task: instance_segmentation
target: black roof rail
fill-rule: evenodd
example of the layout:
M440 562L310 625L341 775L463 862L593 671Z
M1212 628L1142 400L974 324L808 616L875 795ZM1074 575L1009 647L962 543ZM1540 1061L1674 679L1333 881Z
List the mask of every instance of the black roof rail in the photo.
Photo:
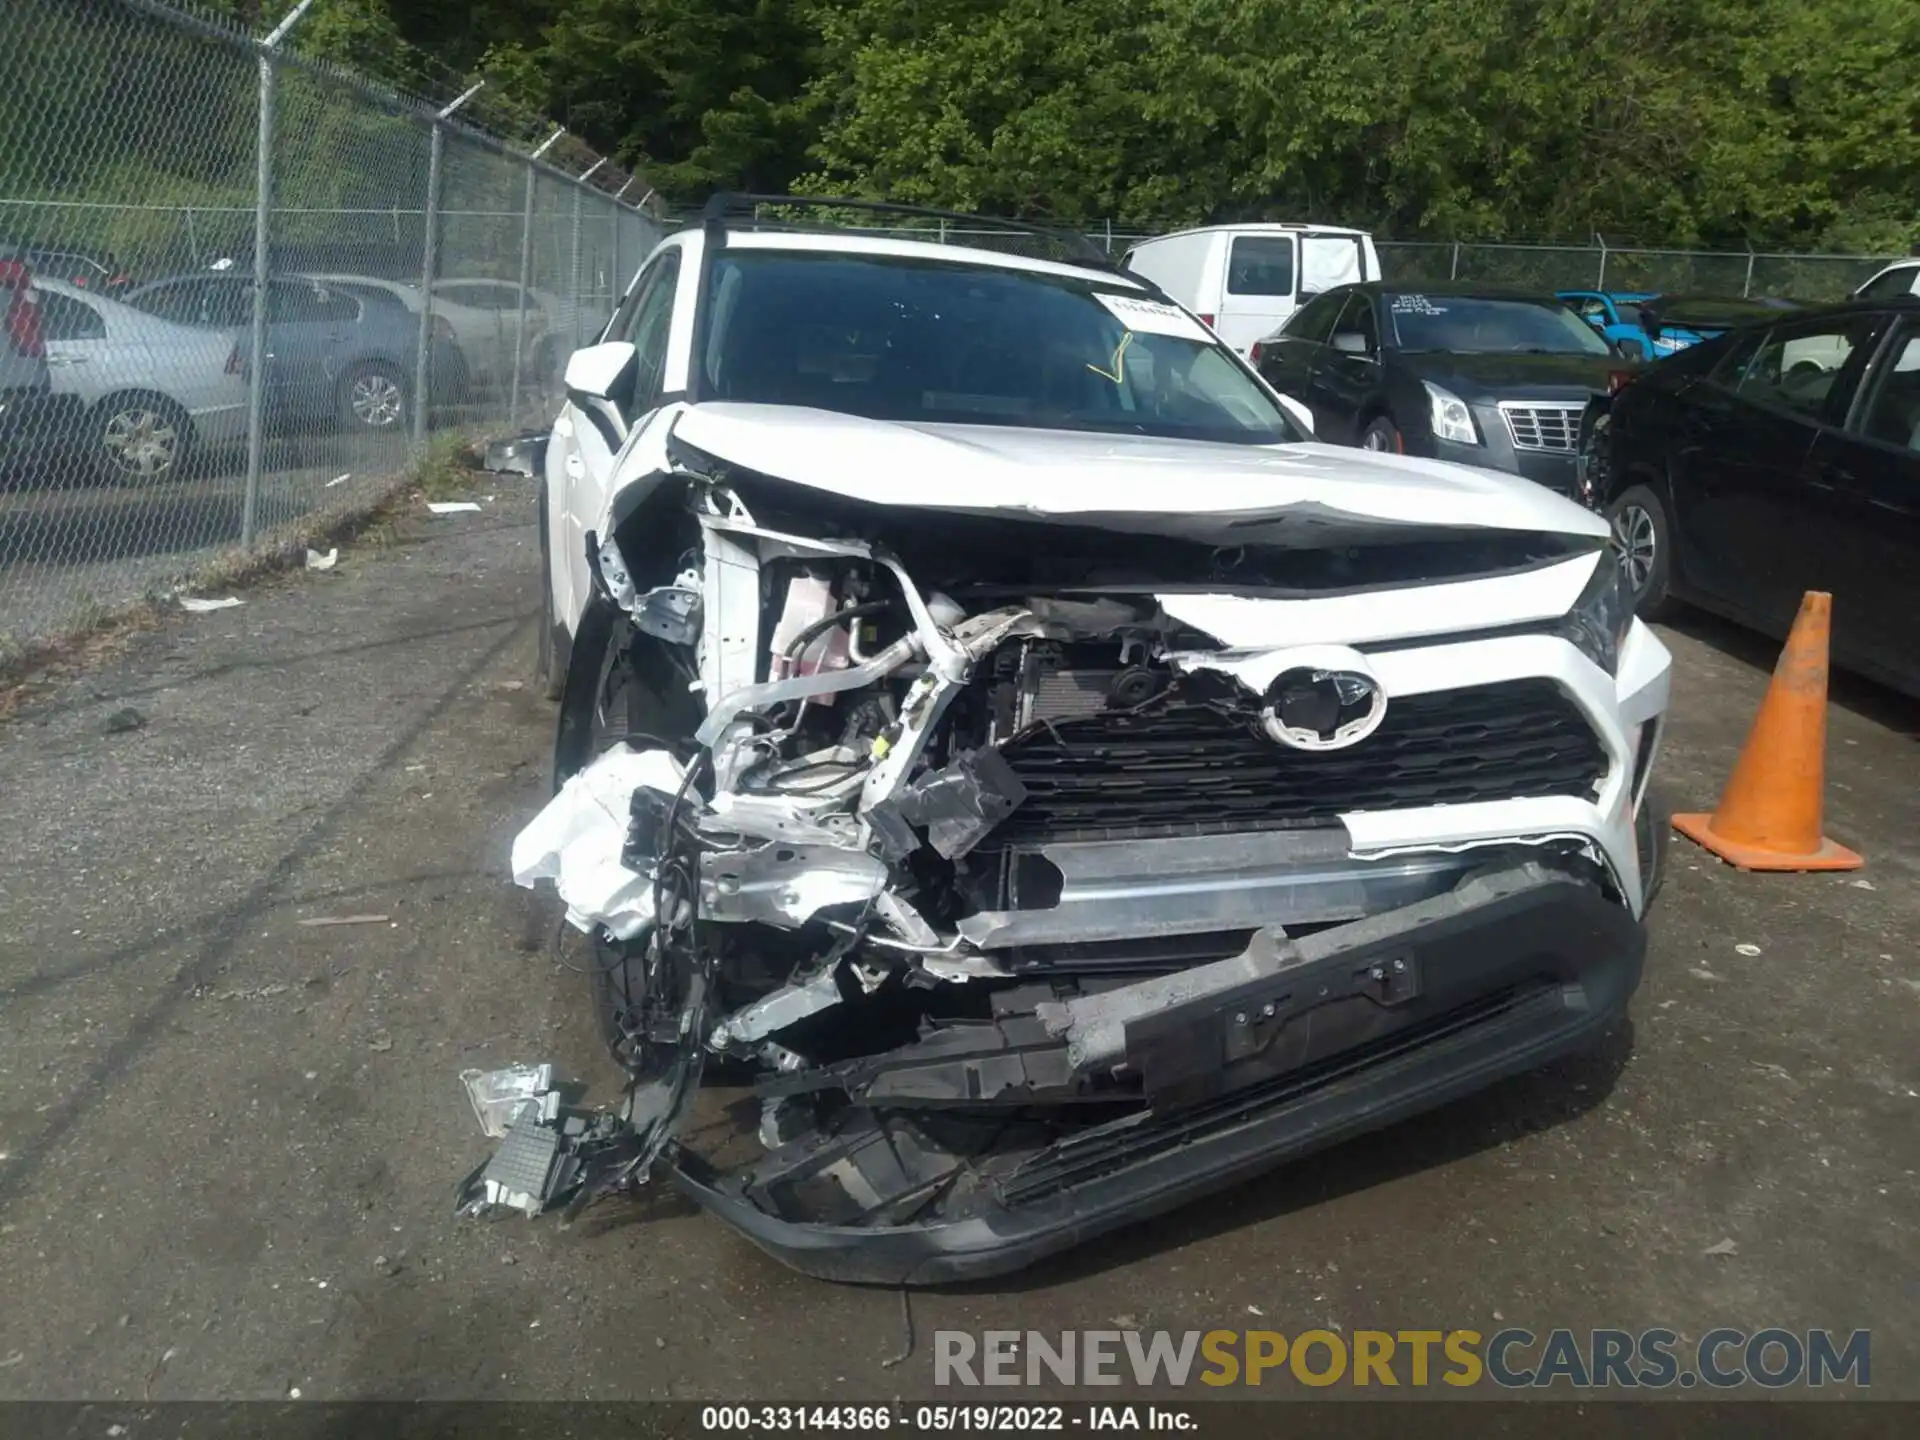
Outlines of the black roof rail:
M804 231L822 231L840 227L783 218L761 217L761 207L775 206L857 212L922 221L934 220L975 230L985 228L1012 237L1039 240L1058 247L1073 263L1106 270L1120 270L1120 266L1087 236L1079 232L1009 218L847 196L819 196L730 192L713 193L696 217L712 240L722 240L726 228L786 229ZM901 226L876 228L912 229L921 227Z

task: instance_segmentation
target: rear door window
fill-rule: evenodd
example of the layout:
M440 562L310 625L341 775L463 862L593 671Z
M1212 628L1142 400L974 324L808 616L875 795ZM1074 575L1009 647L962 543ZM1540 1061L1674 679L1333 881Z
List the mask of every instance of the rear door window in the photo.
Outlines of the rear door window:
M1294 242L1291 236L1258 236L1234 236L1230 248L1227 289L1230 294L1282 297L1290 297L1294 291Z
M1916 279L1920 279L1920 266L1903 266L1892 269L1868 282L1859 292L1859 297L1865 299L1884 299L1901 297L1915 293Z
M1333 292L1318 296L1305 304L1287 321L1282 332L1287 338L1323 343L1327 342L1346 296L1344 292Z
M65 295L43 290L38 295L42 335L49 342L67 342L104 339L107 331L104 322L91 305Z
M1857 426L1863 437L1912 452L1920 452L1920 325L1910 322L1895 336L1870 398L1860 409Z
M300 283L276 283L270 288L269 320L278 323L328 324L350 322L359 318L359 304L347 294Z
M215 325L210 313L214 284L211 280L191 279L160 286L140 295L134 303L147 313L172 322L193 326Z
M198 323L219 328L227 328L251 324L253 308L253 286L250 280L235 278L220 278L205 282L204 301Z
M1874 327L1875 316L1849 316L1837 321L1811 322L1774 328L1748 359L1740 374L1737 391L1742 399L1780 409L1815 422L1843 415L1859 367L1848 364Z
M1362 291L1349 292L1347 300L1333 329L1333 344L1346 353L1372 355L1378 353L1378 327L1373 297Z
M488 281L443 282L439 289L451 302L476 308L499 311L518 311L518 292L506 284Z

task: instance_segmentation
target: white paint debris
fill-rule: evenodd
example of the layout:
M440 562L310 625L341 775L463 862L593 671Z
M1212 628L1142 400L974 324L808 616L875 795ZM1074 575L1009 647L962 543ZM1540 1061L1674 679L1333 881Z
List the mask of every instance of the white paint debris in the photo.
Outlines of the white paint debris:
M336 565L339 553L337 547L332 547L324 555L309 547L305 553L305 565L307 569L322 571L331 570Z
M634 939L653 924L653 879L623 865L621 857L629 829L633 791L644 785L670 796L678 792L684 771L677 761L663 750L636 751L623 744L615 746L570 779L513 841L511 864L515 883L530 889L539 879L552 879L567 909L566 920L584 933L601 923L618 939Z
M1736 1242L1730 1238L1724 1238L1705 1249L1702 1253L1708 1256L1723 1256L1732 1255L1737 1252Z
M1761 947L1753 943L1743 942L1735 945L1736 954L1746 957L1758 957L1762 952Z
M1862 878L1850 881L1851 887L1868 891L1874 891L1878 888L1869 880Z
M182 608L192 613L204 613L238 607L244 603L239 597L231 596L215 599L181 596L180 601Z
M322 488L334 488L348 481L351 477L351 472L347 472L342 474L327 482Z
M481 508L478 503L467 501L457 501L453 502L428 502L427 509L435 515L444 515L469 512L478 513Z

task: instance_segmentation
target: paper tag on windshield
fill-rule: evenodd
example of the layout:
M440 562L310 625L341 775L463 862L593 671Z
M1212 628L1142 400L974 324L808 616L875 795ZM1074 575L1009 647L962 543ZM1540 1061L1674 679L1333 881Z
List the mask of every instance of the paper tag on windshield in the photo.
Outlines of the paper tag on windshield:
M1131 332L1164 335L1209 344L1213 343L1215 337L1195 319L1174 305L1143 298L1095 291L1095 298Z

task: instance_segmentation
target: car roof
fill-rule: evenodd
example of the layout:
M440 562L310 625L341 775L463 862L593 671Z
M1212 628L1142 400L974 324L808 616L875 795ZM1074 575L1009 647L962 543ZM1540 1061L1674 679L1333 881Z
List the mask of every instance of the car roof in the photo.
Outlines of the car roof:
M723 250L772 250L819 254L837 254L916 259L1084 280L1145 292L1151 288L1138 277L1122 271L1041 259L983 248L939 242L924 242L839 230L727 230Z
M1201 234L1293 234L1306 233L1350 236L1358 238L1367 236L1370 232L1357 228L1307 222L1263 222L1225 223L1192 227L1146 237L1136 241L1135 245L1177 237Z
M1507 286L1457 281L1429 282L1372 280L1337 288L1353 289L1375 295L1402 294L1417 294L1472 299L1520 301L1539 305L1554 306L1557 296L1551 293Z
M1556 298L1567 298L1577 296L1594 296L1618 303L1637 303L1659 297L1661 292L1648 292L1605 290L1589 288L1565 288L1554 291Z

